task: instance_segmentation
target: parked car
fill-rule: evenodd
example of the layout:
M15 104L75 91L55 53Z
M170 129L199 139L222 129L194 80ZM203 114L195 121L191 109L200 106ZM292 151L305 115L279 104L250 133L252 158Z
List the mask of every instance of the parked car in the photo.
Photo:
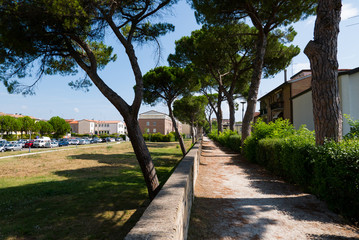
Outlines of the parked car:
M79 139L69 139L69 141L68 141L70 145L78 145L79 143Z
M25 148L29 148L32 147L35 140L30 140L26 142L24 146Z
M22 145L17 143L13 144L9 143L5 145L5 151L17 151L17 150L21 151L22 149Z
M46 148L52 148L60 146L59 145L57 141L53 141L49 142L46 142L45 145Z
M84 145L89 144L90 144L90 140L88 139L81 139L79 143L80 144Z
M5 150L5 144L0 143L0 152L4 152Z
M33 144L33 147L41 148L39 147L45 147L45 145L47 142L51 142L51 139L48 137L41 137L43 138L36 139Z
M59 147L66 146L70 145L69 144L69 142L67 140L63 139L64 140L60 140L58 143Z
M107 137L106 140L108 142L115 142L115 139L110 137Z

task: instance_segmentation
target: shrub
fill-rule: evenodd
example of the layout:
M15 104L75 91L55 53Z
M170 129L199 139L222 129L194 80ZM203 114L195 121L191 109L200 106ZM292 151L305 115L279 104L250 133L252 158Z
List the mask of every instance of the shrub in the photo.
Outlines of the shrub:
M344 116L348 122L348 123L350 126L350 132L344 136L344 138L349 139L359 139L359 120L354 120L349 116L351 115L344 114Z
M320 198L325 199L331 208L341 212L353 220L359 220L359 140L349 140L338 143L332 142L328 142L321 146L316 147L312 153L312 157L314 160L314 175L312 187L313 192L317 194Z
M175 141L175 135L172 133L170 133L166 135L164 135L160 133L155 133L153 134L143 134L144 139L145 141L158 142L171 142Z
M241 137L237 132L229 130L225 130L224 132L220 132L218 135L216 130L212 130L212 131L208 136L215 141L220 143L220 144L229 148L235 151L237 151L239 152L241 148Z

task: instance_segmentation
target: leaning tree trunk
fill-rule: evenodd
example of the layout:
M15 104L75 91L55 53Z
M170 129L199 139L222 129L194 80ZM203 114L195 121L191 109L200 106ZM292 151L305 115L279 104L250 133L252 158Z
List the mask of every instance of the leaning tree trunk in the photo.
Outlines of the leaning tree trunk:
M242 144L245 139L250 135L251 129L251 123L254 119L254 115L256 107L258 92L259 87L262 74L265 52L266 54L267 40L267 35L263 33L258 33L258 39L256 48L256 55L254 63L253 74L252 72L251 82L248 94L246 111L243 119L242 128Z
M155 167L152 161L152 159L146 144L145 143L138 121L136 118L129 116L123 116L126 124L129 137L140 166L145 180L149 195L151 201L156 196L159 190L159 182L156 173Z
M186 154L186 150L182 135L180 133L178 129L176 120L173 114L173 113L172 109L171 104L168 104L169 115L172 121L173 126L179 142L183 156L187 155Z
M340 141L342 136L342 117L340 105L340 100L338 82L337 40L339 32L339 28L341 9L341 0L319 0L317 10L317 15L314 32L314 41L310 41L307 45L304 51L310 61L312 73L312 92L313 112L316 141L317 144L322 145L327 138L336 141Z

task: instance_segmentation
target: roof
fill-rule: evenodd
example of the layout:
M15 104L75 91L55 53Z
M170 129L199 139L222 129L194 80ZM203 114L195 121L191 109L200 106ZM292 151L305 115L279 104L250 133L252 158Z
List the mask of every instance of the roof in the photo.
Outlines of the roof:
M296 82L301 80L312 76L311 71L310 69L304 69L293 75L289 81L283 83L260 98L257 100L259 101L265 97L277 91L282 88L286 85ZM359 66L358 68L352 69L338 69L338 73L339 75L348 74L353 74L357 72L359 72ZM301 76L300 74L302 73L308 73ZM294 98L295 96L291 97Z
M9 114L1 112L0 111L0 116L9 116L17 118L24 117L26 116L31 118L32 119L39 119L31 116L29 116L20 114L14 113L16 114Z
M145 112L138 115L167 115L167 114L159 112L154 110L152 110Z

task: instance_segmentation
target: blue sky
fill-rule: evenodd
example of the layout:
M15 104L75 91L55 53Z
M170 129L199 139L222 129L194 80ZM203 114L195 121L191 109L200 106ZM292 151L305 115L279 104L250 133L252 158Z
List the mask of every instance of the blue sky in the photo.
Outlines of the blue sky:
M73 90L68 86L68 82L84 76L80 68L78 76L45 76L38 85L34 96L10 95L1 83L0 88L0 112L11 113L19 113L44 119L48 119L55 115L64 118L85 119L108 120L122 120L122 117L107 99L99 92L95 86L91 87L89 92L77 91ZM338 47L338 59L340 68L354 68L359 67L359 46L358 42L359 36L359 16L359 4L359 0L344 0L343 4ZM133 102L133 93L134 77L128 60L120 44L110 33L107 37L110 44L114 46L118 57L117 61L108 65L100 74L107 84L112 88L129 103ZM178 4L174 6L168 15L162 16L164 20L175 25L175 31L161 38L161 61L159 65L167 65L167 56L174 51L174 42L184 36L190 35L193 30L201 28L195 21L194 13L185 0L181 0ZM288 78L300 70L309 68L309 62L306 56L302 52L309 40L313 38L315 15L304 21L294 24L294 28L298 33L293 43L301 48L301 53L293 59L292 63L288 69ZM143 74L156 66L156 53L154 45L136 46L136 52L140 65ZM262 80L259 92L259 98L284 82L283 71L273 78ZM160 104L155 107L143 105L140 112L144 112L153 109L164 112L168 112L165 105ZM228 119L228 108L226 103L223 107L224 117ZM236 120L242 119L241 110L236 113Z

